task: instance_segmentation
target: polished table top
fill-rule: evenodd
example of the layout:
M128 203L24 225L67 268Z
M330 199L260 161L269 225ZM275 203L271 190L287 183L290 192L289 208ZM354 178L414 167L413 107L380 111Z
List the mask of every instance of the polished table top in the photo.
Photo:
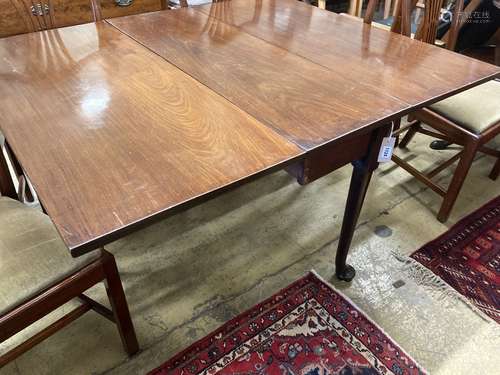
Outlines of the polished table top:
M174 12L158 12L114 19L108 22L224 97L248 113L305 149L310 149L318 145L398 113L409 107L389 94L385 94L365 85L362 79L354 81L299 56L206 15L194 8L179 9Z
M45 208L68 247L76 254L85 249L92 248L99 239L151 216L284 162L301 154L299 148L193 79L107 24L84 25L0 40L0 110L2 117L1 128L33 184Z
M499 68L401 35L374 28L347 17L328 12L295 0L265 0L259 1L233 0L167 12L159 12L112 19L108 22L223 96L262 122L267 124L306 150L363 128L405 114L419 106L441 99L465 88L490 79L499 73Z
M434 101L499 75L498 68L345 18L292 0L261 1L233 0L232 2L132 16L104 22L0 39L0 127L31 180L44 206L70 250L76 255L111 241L155 218L263 173L282 167L322 146L372 129L425 103Z
M327 12L294 0L265 0L259 1L233 0L229 2L223 2L196 7L197 10L232 25L249 34L320 65L352 82L362 81L364 85L369 86L381 95L389 95L400 100L409 106L423 105L461 90L482 80L488 80L499 72L499 68L465 56L393 33L363 24L360 19L356 20L331 12ZM121 18L118 22L125 22Z

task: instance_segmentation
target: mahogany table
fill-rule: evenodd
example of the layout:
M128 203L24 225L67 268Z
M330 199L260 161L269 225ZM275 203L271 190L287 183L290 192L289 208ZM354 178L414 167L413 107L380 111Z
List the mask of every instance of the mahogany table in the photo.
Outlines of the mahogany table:
M103 246L135 230L265 174L284 168L305 185L347 164L354 166L336 259L336 274L341 280L352 280L356 271L346 263L350 243L376 161L382 138L388 133L390 122L418 108L499 76L499 68L291 0L235 0L202 6L164 11L0 39L0 129L33 184L41 203L74 257Z

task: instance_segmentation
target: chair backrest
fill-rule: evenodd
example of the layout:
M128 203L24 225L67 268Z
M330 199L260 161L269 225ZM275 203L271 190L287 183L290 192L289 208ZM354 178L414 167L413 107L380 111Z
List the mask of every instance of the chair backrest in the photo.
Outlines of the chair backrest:
M424 0L424 15L418 25L414 38L433 45L436 41L439 24L442 12L441 12L444 0ZM411 16L413 11L417 5L418 0L396 0L394 14L394 19L390 30L407 36L411 36ZM459 31L465 21L462 14L464 5L464 0L456 0L454 8L451 17L451 22L449 31L445 34L444 41L447 49L454 50L456 43ZM369 0L368 5L364 19L364 23L371 24L378 4L380 0ZM473 3L479 3L474 0Z

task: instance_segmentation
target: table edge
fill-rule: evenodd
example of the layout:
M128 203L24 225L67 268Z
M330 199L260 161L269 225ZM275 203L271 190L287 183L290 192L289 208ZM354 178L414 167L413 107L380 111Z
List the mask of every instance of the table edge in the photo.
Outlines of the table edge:
M75 258L98 249L137 231L164 219L208 201L218 196L264 176L283 169L288 166L297 162L306 157L306 152L298 148L298 154L279 162L269 167L265 168L216 188L166 208L123 226L118 229L77 245L70 246L65 243L71 254Z

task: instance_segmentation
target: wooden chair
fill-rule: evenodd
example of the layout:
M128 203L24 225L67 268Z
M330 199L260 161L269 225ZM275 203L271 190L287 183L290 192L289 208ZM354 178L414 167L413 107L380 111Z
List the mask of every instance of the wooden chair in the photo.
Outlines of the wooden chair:
M462 48L461 53L471 57L485 61L495 65L500 66L500 27L497 26L497 30L495 34L491 36L490 40L482 45L470 46L467 48ZM467 9L473 2L472 0L464 12L467 13ZM459 44L458 48L462 47Z
M351 12L351 8L348 13L340 13L341 16L349 17L349 18L360 22L364 21L369 24L375 27L389 31L394 31L390 26L384 23L378 22L373 22L374 15L378 5L378 1L375 3L368 3L366 13L365 11L365 16L361 19L362 7L362 0L360 6L355 12ZM385 2L384 11L384 19L388 17L386 14L390 11L390 7L392 7L392 3L390 0ZM400 15L397 10L400 5L400 0L396 0L396 4L393 13L394 20L401 16ZM389 7L389 10L386 8Z
M17 195L9 175L5 158L0 153L0 339L0 343L10 338L30 325L71 300L76 298L81 304L70 312L24 342L0 356L0 368L62 328L88 311L93 310L117 325L121 340L128 355L132 355L138 351L138 344L117 268L113 255L103 249L95 251L79 258L73 259L57 234L48 217L41 212L16 201ZM83 292L100 282L104 282L111 306L111 310L86 296Z
M494 180L498 177L500 170L500 151L491 143L500 132L500 81L490 81L410 114L410 124L396 130L394 134L398 136L406 132L398 147L406 147L414 135L419 133L462 146L460 152L432 170L426 173L419 171L397 155L393 155L392 160L398 165L443 197L443 201L439 210L437 217L439 221L444 222L448 219L475 156L478 151L494 157L496 161L489 177ZM428 43L435 42L442 0L427 0L423 22L418 26L415 38ZM400 7L391 30L409 36L411 11L415 5L415 0L400 0ZM447 39L446 48L453 51L463 18L459 16L463 9L463 0L457 0L452 22ZM458 165L455 169L451 182L447 188L441 186L432 180L439 173L458 161ZM379 0L370 0L364 22L370 24L373 19L373 13Z
M437 23L430 24L431 19L437 19L446 10L441 7L445 0L432 1L418 0L412 0L405 2L405 0L395 0L392 13L393 17L393 21L391 25L382 24L377 22L373 22L374 15L379 2L369 1L365 15L363 19L365 23L371 24L377 27L392 31L424 41L435 44L441 47L445 46L448 40L456 42L456 35L450 35L451 30L457 30L457 25L450 28L439 41L436 37L429 36L437 32ZM415 8L417 15L424 14L423 17L416 16L417 19L423 18L419 25L415 34L411 33L411 26L412 12ZM385 2L384 13L384 18L387 18L392 6L391 0ZM401 12L402 7L406 8L405 12ZM403 16L406 18L404 24L402 21ZM450 45L450 50L455 47ZM458 27L460 27L464 24L462 22ZM426 4L428 5L426 10Z

